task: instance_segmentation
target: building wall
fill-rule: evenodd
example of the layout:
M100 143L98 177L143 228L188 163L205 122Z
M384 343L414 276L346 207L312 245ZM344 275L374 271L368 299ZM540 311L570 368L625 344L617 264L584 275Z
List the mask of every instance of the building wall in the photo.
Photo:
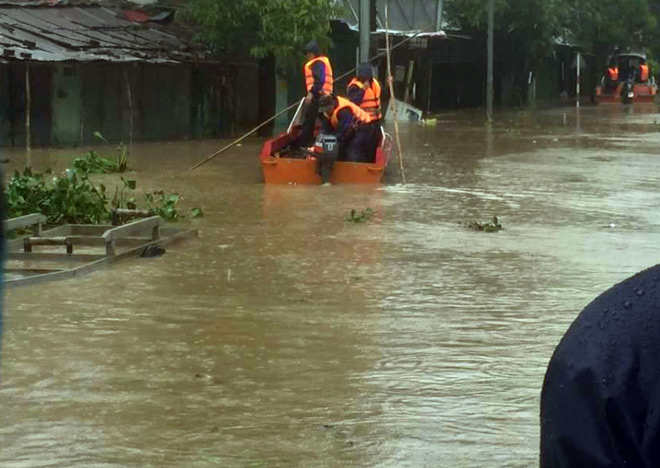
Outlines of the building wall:
M142 65L141 90L142 106L141 122L142 130L141 139L153 140L190 138L191 132L190 90L191 69L189 66L181 67Z
M236 72L236 78L233 84L233 90L236 105L235 110L235 121L238 126L245 127L258 122L259 116L259 72L257 63L239 67Z
M208 64L171 66L147 64L119 64L90 63L86 64L31 64L31 145L36 146L70 146L98 142L94 134L99 131L108 141L152 140L223 137L229 135L237 124L253 125L258 118L258 97L254 91L257 87L258 79L256 67L248 66L235 68ZM25 89L25 62L0 66L0 145L25 146L25 121L26 97Z

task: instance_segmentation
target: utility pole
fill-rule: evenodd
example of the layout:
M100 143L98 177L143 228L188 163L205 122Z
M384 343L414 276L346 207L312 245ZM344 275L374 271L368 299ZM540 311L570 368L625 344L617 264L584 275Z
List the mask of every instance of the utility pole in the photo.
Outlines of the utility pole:
M580 84L581 78L581 54L579 49L577 50L576 67L576 71L577 75L576 80L576 107L579 108L580 106L580 100L581 88Z
M441 31L442 27L442 22L443 4L443 0L437 0L436 19L435 25L435 29L437 32Z
M492 121L493 117L493 98L494 100L493 91L493 66L494 44L494 0L489 0L488 9L488 27L487 50L488 57L487 60L487 116L489 121Z
M360 52L359 57L360 63L367 62L369 61L370 42L370 32L371 28L370 22L371 18L370 5L370 0L360 0L359 34L360 40L360 46L359 48Z

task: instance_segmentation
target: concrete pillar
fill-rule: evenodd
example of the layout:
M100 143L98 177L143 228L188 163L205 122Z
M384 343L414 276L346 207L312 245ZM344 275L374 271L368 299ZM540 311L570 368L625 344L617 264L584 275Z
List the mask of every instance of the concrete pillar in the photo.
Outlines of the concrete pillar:
M370 40L370 21L371 17L370 10L370 0L360 0L360 15L359 26L360 48L360 62L366 62L369 60Z

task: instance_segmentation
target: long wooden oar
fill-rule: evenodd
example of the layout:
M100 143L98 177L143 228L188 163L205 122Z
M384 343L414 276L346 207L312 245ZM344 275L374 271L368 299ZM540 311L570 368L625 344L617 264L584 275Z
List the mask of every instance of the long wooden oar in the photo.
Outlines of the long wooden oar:
M387 77L390 93L390 109L392 110L395 133L395 137L397 146L397 153L400 172L403 186L406 184L405 171L404 172L403 158L400 141L397 110L395 104L395 97L393 85L393 80L391 70L391 62L388 27L388 2L385 3L385 33L386 43L387 65Z
M299 104L299 101L296 102L269 118L240 137L209 156L203 160L191 167L192 170L196 169L245 139L273 120L289 111ZM434 27L434 25L432 24L397 44L390 49L393 50ZM338 81L348 76L356 71L360 67L355 67L334 80ZM369 60L370 62L389 54L390 48L386 52L378 54Z

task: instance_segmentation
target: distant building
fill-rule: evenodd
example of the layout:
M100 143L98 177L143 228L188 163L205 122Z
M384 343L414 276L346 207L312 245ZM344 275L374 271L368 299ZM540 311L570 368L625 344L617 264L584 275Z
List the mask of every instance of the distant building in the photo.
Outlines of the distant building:
M0 145L25 145L28 132L31 145L77 145L94 141L94 132L100 132L107 139L116 141L215 137L229 134L234 126L254 122L258 116L258 101L251 91L258 86L258 71L255 63L234 64L222 63L212 58L205 49L193 43L188 32L170 23L172 13L166 11L152 16L142 11L94 4L71 6L59 2L31 3L0 4Z
M483 103L485 84L485 70L481 52L475 49L475 44L472 38L457 31L448 30L449 25L443 20L443 0L372 0L372 29L371 38L372 46L371 57L384 52L386 25L390 36L391 45L395 46L410 37L416 37L392 52L392 69L396 98L407 102L424 111L435 111L446 108L475 106ZM359 27L359 0L343 0L346 13L340 22L346 25L343 31L340 25L333 26L333 40L340 50L335 52L346 68L354 64L358 41L357 34ZM377 62L381 79L385 79L386 65L384 58ZM352 54L354 63L349 63ZM385 6L388 10L386 22Z
M487 38L485 33L474 31L468 34L453 27L443 16L443 0L370 0L372 9L371 57L384 50L385 8L388 7L388 26L391 42L396 45L414 34L415 39L395 50L392 57L396 99L404 100L422 110L432 112L448 109L486 106ZM496 104L509 106L571 98L576 95L576 59L578 50L582 50L581 68L582 97L592 94L598 74L592 73L591 56L587 56L581 47L558 40L549 55L530 72L520 73L521 57L505 55L507 49L502 37L495 35L494 91ZM329 52L340 71L352 68L356 63L359 24L360 0L339 0L344 7L344 16L333 23L333 41L336 47ZM380 74L381 79L385 76L384 60L380 59ZM341 92L345 86L342 82L338 88Z

